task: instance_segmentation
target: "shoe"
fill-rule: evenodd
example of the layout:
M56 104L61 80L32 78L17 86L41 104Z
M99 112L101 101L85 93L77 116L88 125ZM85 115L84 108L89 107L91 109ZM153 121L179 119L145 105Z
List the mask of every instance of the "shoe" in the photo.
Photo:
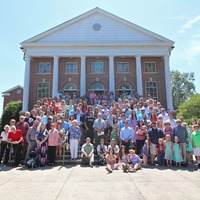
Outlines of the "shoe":
M92 164L88 165L92 168L94 167Z
M107 173L112 173L112 170L107 167L105 169L109 172Z
M124 172L128 171L127 170L127 169L126 165L122 165L123 171Z

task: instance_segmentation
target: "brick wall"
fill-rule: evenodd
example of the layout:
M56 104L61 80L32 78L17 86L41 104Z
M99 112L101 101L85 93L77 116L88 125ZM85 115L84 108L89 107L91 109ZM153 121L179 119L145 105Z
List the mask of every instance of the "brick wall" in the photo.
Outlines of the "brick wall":
M23 89L19 87L15 89L8 93L10 93L10 96L4 96L4 99L3 110L7 104L12 101L18 101L18 100L22 101L23 99ZM20 90L21 92L21 94L18 94L17 91Z

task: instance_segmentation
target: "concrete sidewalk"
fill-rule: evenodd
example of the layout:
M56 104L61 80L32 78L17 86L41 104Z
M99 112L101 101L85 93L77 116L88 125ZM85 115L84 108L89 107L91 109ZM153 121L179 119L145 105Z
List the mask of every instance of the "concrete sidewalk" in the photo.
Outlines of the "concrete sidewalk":
M40 199L47 200L72 200L70 199L77 200L113 200L121 199L128 200L135 199L155 200L160 199L165 200L184 200L182 199L191 200L200 200L200 171L199 171L193 167L176 169L175 167L169 169L165 167L151 167L140 170L135 173L124 173L120 170L115 171L111 174L107 174L105 167L99 167L97 166L93 168L70 165L62 166L29 169L25 168L13 168L1 166L0 177L0 195L1 199L8 200L8 199L13 200L36 200Z

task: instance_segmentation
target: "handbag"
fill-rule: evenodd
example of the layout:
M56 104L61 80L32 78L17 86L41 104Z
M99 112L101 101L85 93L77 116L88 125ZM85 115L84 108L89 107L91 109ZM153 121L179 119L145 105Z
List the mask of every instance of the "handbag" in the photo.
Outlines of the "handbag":
M69 151L70 147L70 145L68 141L66 143L66 150Z

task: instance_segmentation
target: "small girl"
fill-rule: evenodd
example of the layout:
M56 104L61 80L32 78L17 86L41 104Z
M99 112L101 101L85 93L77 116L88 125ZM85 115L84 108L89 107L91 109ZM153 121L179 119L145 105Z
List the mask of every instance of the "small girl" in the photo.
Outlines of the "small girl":
M159 138L158 141L158 165L161 165L159 166L164 165L164 159L165 153L164 148L165 150L164 140L161 138Z
M149 137L147 134L146 139L144 143L144 145L142 149L143 161L143 165L146 167L148 163L149 148Z
M165 139L165 143L164 141L165 147L165 157L167 165L167 166L171 167L169 166L172 166L173 154L173 144L171 140L171 136L168 134L166 134Z
M176 163L176 167L179 167L177 166L181 167L181 162L183 161L182 154L182 153L179 142L179 138L176 136L174 139L174 158L173 159Z

